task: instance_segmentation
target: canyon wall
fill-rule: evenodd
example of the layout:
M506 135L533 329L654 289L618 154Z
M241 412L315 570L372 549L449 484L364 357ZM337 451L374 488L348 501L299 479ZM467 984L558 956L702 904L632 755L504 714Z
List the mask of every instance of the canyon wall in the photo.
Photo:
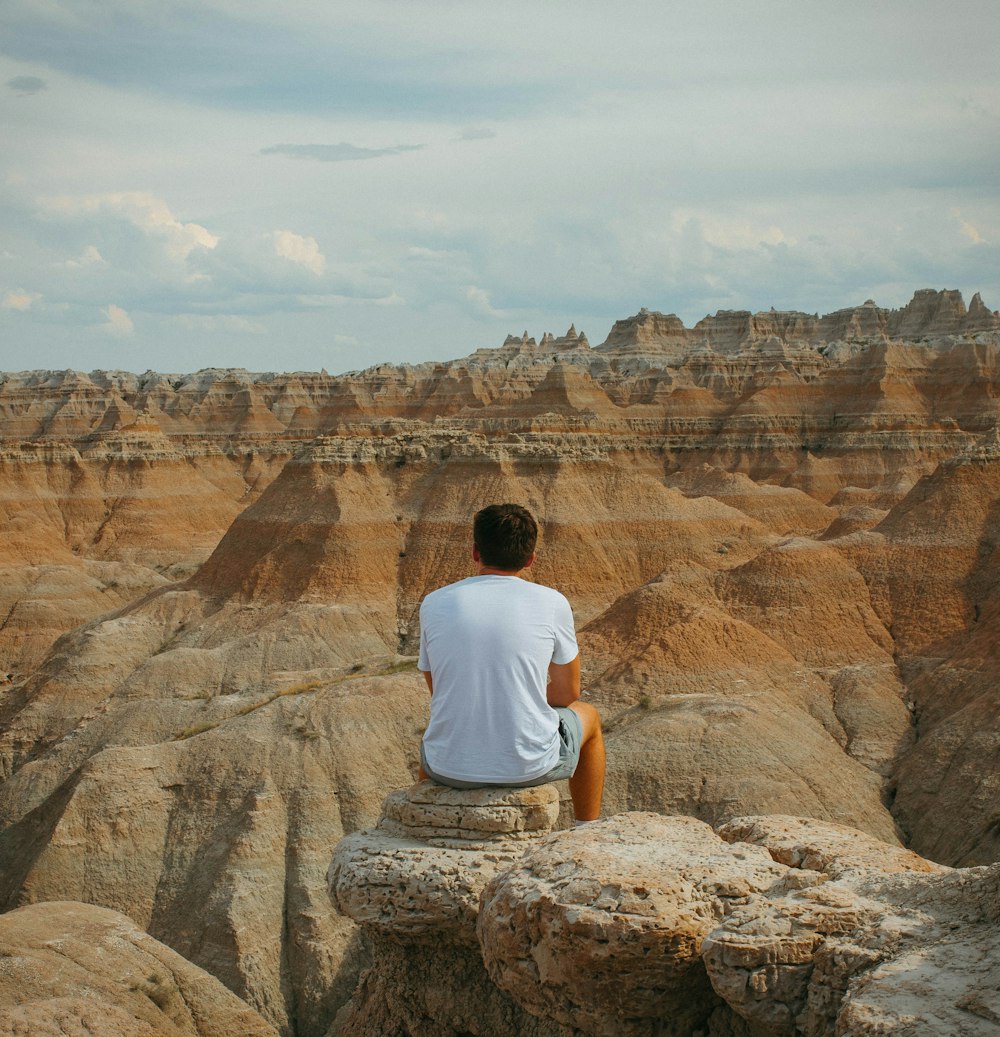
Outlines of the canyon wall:
M1000 318L975 298L967 311L958 293L923 291L898 312L867 304L831 315L722 312L687 330L676 317L644 312L618 324L596 348L581 334L517 338L448 363L377 367L341 376L205 371L192 375L30 372L0 377L0 906L70 898L125 912L151 934L218 978L284 1033L322 1037L367 959L363 939L329 904L323 876L332 844L374 821L384 794L414 777L427 694L414 667L419 600L431 589L470 573L469 516L488 502L516 499L534 510L544 530L533 578L566 592L576 612L588 696L603 710L610 753L606 810L685 814L715 826L739 815L790 814L851 826L951 866L1000 860L996 805L1000 759L1000 439Z

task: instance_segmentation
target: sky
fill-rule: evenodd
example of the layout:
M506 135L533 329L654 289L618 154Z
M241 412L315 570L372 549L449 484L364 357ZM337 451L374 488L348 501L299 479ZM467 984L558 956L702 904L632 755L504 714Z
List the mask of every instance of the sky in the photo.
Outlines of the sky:
M451 359L522 332L563 334L572 322L597 345L617 320L647 307L695 321L720 309L797 309L820 313L872 299L901 307L919 287L957 288L1000 309L1000 7L995 0L912 0L631 2L474 0L4 0L0 14L0 371L52 368L185 372L207 367L343 372L378 364Z

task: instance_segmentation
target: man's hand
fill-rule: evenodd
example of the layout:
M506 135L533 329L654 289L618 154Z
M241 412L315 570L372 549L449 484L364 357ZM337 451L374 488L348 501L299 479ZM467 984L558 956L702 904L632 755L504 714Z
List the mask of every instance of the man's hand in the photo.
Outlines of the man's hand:
M579 655L567 664L550 663L549 668L549 683L547 687L547 701L550 706L569 706L580 698L580 664Z

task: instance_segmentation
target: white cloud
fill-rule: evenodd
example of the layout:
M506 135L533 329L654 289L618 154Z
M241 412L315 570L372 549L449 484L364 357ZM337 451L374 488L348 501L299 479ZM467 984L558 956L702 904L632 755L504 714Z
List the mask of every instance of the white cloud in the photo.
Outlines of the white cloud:
M59 265L68 269L78 269L105 264L104 258L96 247L89 244L77 258L67 260Z
M301 266L320 276L324 271L326 264L325 256L320 252L316 238L303 236L287 230L276 230L271 236L273 241L275 252L278 256Z
M19 290L15 290L7 293L4 298L3 303L4 308L20 311L25 311L29 310L33 302L42 297L38 294Z
M51 213L72 216L110 213L124 219L142 231L163 241L168 255L174 260L185 260L195 248L210 250L216 248L220 238L195 222L184 223L177 219L165 201L149 192L131 191L82 196L58 196L42 200L43 207Z
M985 239L977 227L963 217L960 211L956 209L952 211L959 223L961 233L975 244L985 244Z
M672 226L675 233L682 233L689 225L698 227L705 242L710 245L733 250L749 250L765 245L796 245L795 239L790 237L779 227L772 224L763 224L749 219L712 213L708 211L694 212L688 209L679 209L673 215Z
M110 304L102 311L107 318L107 323L100 325L101 330L118 337L125 337L131 335L134 330L134 324L128 313L122 308L114 304Z
M464 289L465 297L471 302L476 309L486 316L491 317L499 317L504 315L504 311L495 309L492 304L489 293L486 290L476 286L470 285Z

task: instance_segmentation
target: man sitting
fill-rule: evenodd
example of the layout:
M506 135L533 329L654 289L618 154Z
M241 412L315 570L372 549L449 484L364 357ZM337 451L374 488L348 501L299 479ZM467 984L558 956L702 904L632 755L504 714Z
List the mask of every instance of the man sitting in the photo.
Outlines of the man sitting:
M514 504L489 505L474 516L472 557L479 567L479 574L429 593L421 604L419 665L431 692L430 720L421 745L421 775L459 789L490 785L531 786L568 778L575 816L580 823L600 816L605 770L605 755L599 713L580 699L580 665L572 613L568 601L559 591L521 579L522 572L534 563L538 524L526 509Z

